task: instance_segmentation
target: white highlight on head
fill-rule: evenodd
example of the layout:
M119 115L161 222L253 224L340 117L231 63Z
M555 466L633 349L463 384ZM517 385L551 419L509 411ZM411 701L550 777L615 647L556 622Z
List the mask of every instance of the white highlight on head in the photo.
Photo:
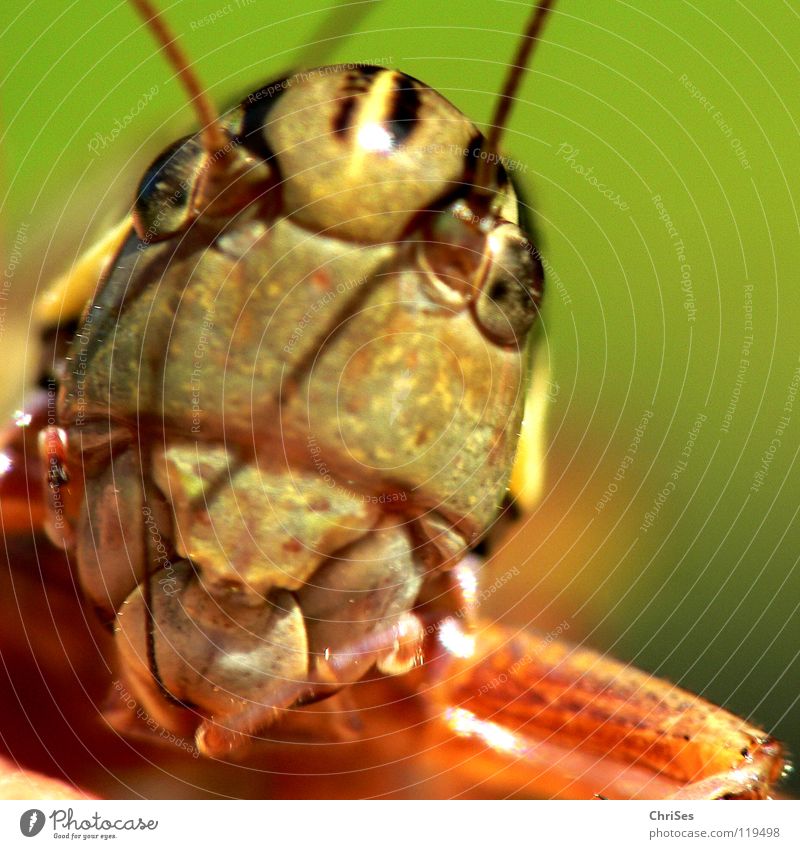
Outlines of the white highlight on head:
M369 122L362 125L357 132L357 142L360 147L366 151L382 153L390 153L394 145L394 140L391 134L387 131L385 127L378 123Z

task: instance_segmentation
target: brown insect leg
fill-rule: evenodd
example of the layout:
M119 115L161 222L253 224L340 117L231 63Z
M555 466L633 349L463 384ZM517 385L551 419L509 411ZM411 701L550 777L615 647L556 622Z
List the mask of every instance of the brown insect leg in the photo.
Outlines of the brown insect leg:
M445 719L460 736L483 736L486 745L504 750L505 756L533 765L530 781L548 787L543 773L561 771L559 795L572 796L586 792L612 798L634 795L643 798L662 798L665 794L684 799L733 797L765 798L783 773L784 761L781 745L759 729L692 694L605 656L543 637L488 626L477 634L479 650L473 657L456 662L440 684L438 696ZM548 750L548 764L542 765L536 749ZM560 761L553 760L557 749L561 751ZM592 765L592 760L603 765L602 770Z

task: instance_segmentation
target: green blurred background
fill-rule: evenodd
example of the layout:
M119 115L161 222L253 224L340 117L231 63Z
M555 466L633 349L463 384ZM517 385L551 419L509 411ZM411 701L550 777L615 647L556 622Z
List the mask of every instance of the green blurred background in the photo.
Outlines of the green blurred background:
M763 726L799 750L800 427L798 315L799 219L794 193L800 162L797 119L800 114L800 8L789 4L703 0L699 3L561 0L519 98L504 145L535 214L541 247L551 273L543 339L550 364L545 485L539 509L499 556L498 574L514 563L522 573L496 593L483 613L547 630L566 620L569 639L589 644L692 690ZM159 149L192 125L180 88L136 17L124 3L33 0L2 8L2 207L7 298L1 335L3 409L14 408L36 357L29 339L29 308L33 293L124 211L140 173ZM312 46L328 6L321 0L282 4L263 0L166 2L162 3L217 103L224 103L300 64L383 61L435 86L479 124L486 121L529 7L520 2L388 2L348 5L325 46Z

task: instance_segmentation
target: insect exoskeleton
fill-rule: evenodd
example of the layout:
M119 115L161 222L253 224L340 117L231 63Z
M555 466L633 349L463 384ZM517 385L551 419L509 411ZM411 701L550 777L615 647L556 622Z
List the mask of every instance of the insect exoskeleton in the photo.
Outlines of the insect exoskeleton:
M178 733L197 729L201 747L210 753L237 746L229 732L253 732L270 721L276 709L318 698L364 676L373 665L388 673L402 673L416 662L429 624L454 610L446 574L488 529L507 490L523 411L531 336L544 282L538 255L518 223L516 197L493 145L441 94L401 72L372 66L329 66L295 74L254 91L233 111L164 151L145 173L129 219L47 300L62 303L106 267L77 327L59 376L58 425L42 439L52 495L65 473L84 481L85 493L72 524L50 522L51 535L73 543L84 593L114 627L121 673L150 719Z

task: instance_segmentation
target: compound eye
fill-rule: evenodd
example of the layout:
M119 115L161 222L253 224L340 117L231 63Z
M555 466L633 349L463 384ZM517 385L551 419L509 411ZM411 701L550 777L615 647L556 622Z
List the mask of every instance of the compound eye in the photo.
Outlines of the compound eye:
M490 260L481 290L473 304L474 315L479 325L488 336L499 344L524 346L527 335L538 317L543 288L543 274L540 260L531 245L516 226L511 224L501 224L488 235L488 248Z
M139 238L146 242L154 242L168 237L182 230L191 219L191 200L201 173L205 155L201 142L196 136L188 136L168 147L149 167L140 182L133 210L133 220Z

